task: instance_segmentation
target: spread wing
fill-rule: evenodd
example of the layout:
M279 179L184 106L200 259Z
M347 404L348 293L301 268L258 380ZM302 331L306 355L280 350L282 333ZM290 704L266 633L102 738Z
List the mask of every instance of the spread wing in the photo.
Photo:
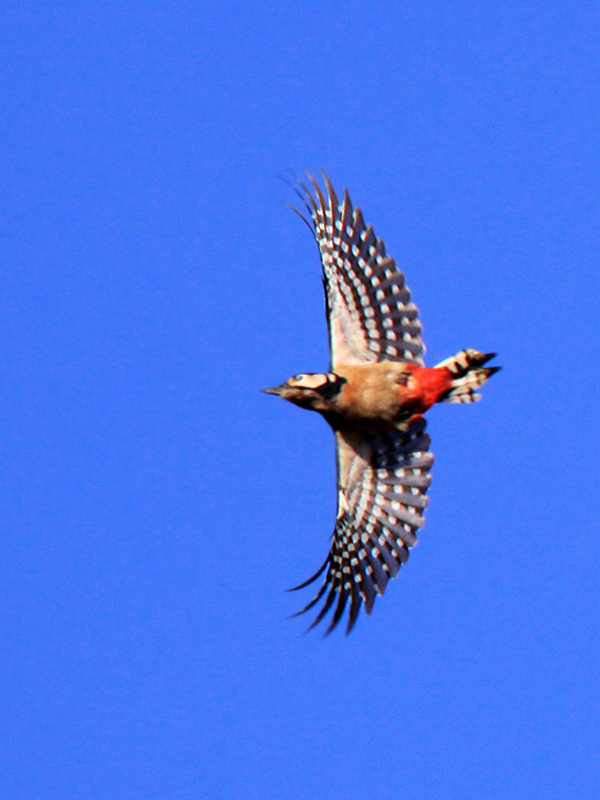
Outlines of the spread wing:
M386 360L406 362L422 366L425 349L421 336L422 327L418 318L418 309L413 303L403 275L392 258L386 255L384 242L376 237L371 226L365 225L360 209L352 206L348 192L344 190L343 201L339 202L328 177L324 174L327 191L325 196L316 180L309 174L314 193L301 180L298 192L309 213L312 224L301 215L313 230L319 248L322 261L330 339L332 371L340 364L355 364Z
M396 576L402 564L408 560L409 549L417 543L416 531L424 524L423 512L427 504L426 492L431 482L429 471L433 463L433 455L427 451L431 442L425 431L426 423L422 418L407 431L392 431L372 436L361 431L336 432L338 464L338 513L331 550L323 567L311 578L296 589L309 585L325 572L324 581L317 595L299 614L304 613L324 598L323 605L311 628L320 622L335 603L335 612L326 633L331 632L339 622L349 601L348 634L354 625L362 603L369 614L377 594L383 594L390 577Z

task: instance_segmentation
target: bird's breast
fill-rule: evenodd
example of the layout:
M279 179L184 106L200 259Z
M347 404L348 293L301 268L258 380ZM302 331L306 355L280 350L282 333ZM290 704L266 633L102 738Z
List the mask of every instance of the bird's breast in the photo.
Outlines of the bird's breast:
M375 364L356 365L335 370L347 380L331 408L335 413L348 420L386 425L393 424L408 415L424 413L449 387L452 378L448 371L434 368L423 368L415 365L393 362L382 362Z

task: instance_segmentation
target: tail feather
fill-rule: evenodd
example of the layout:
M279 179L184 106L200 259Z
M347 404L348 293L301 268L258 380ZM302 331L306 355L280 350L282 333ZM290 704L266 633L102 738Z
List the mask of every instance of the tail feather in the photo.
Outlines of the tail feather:
M453 403L472 403L481 399L481 395L475 391L485 383L492 374L499 371L500 367L483 367L486 363L496 355L495 353L484 353L471 349L465 349L436 365L437 368L446 368L452 373L453 377L451 388L439 398L438 402Z

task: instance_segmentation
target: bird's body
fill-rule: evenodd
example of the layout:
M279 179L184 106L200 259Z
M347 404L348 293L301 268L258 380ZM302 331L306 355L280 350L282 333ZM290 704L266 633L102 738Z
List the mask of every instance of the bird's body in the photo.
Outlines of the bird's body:
M336 373L346 380L339 395L333 398L333 412L350 425L358 425L374 432L408 425L432 406L451 386L452 376L446 368L428 368L383 361L375 364L346 366L341 364Z
M302 407L320 412L336 431L356 427L375 433L391 429L406 428L452 388L452 373L446 368L429 368L395 362L383 361L371 364L346 365L340 364L332 375L338 380L333 381L326 375L309 374L304 382L299 376L278 393L285 399ZM326 391L324 397L320 389L337 383L337 391ZM319 385L309 385L320 379L324 381Z
M302 182L303 199L310 213L323 265L331 349L331 372L300 374L265 392L277 395L301 407L319 412L335 431L338 469L338 512L332 548L322 570L296 589L308 585L327 569L320 592L299 614L313 606L328 592L314 626L338 600L328 632L338 623L349 600L350 604L348 631L352 628L363 602L370 613L376 594L383 594L388 581L408 558L408 550L416 544L416 530L422 526L432 462L423 414L436 402L465 403L480 399L475 390L500 368L483 366L495 355L465 349L432 368L424 367L420 322L402 273L386 254L384 244L363 221L361 211L353 208L346 190L340 204L326 175L327 199L311 176L316 198Z

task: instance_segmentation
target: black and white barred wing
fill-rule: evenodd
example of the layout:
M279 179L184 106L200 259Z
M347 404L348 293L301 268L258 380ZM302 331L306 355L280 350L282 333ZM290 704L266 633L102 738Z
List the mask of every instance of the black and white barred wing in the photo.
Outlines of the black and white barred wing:
M360 208L353 208L348 192L344 190L343 201L339 202L328 177L324 175L327 189L326 196L314 178L309 176L315 193L300 181L303 192L301 196L312 219L312 226L320 251L323 269L330 339L332 371L340 364L355 364L388 360L412 363L422 366L425 349L422 339L417 307L413 303L403 275L392 258L387 256L384 242L376 237L371 226L365 225Z
M306 587L325 572L324 581L317 595L299 614L304 613L323 599L323 604L311 628L320 622L334 605L334 611L327 633L335 628L349 603L347 634L354 625L362 604L370 614L377 593L382 596L390 577L396 576L402 564L408 560L409 549L417 543L416 531L423 525L427 500L426 493L431 481L429 471L433 463L433 455L428 452L430 440L425 431L425 420L419 420L406 432L396 431L371 436L358 432L336 432L338 456L338 514L331 550L323 567L310 579L295 589Z

